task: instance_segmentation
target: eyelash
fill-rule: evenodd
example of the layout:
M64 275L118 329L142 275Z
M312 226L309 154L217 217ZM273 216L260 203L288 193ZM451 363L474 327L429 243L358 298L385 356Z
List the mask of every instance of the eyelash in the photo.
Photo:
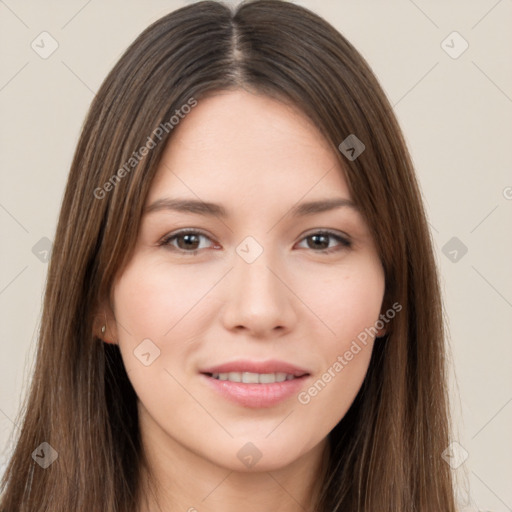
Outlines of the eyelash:
M196 229L184 229L166 236L159 242L158 246L164 246L183 255L192 256L196 256L201 249L196 249L188 251L175 247L170 244L171 241L178 238L183 235L192 234L198 235L210 239L208 235ZM330 254L339 250L351 248L352 242L348 239L341 236L337 233L327 230L320 230L311 233L301 239L301 242L315 235L326 235L335 239L341 244L337 247L331 247L327 249L318 250L318 251L313 250L313 252L324 254Z

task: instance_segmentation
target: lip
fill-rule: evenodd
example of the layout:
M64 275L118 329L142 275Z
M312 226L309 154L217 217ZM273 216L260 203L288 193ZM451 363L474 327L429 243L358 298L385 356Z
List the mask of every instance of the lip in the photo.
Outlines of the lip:
M238 405L249 408L269 408L275 406L289 398L298 394L310 374L307 370L283 361L272 360L261 362L244 360L239 360L210 367L200 371L202 380L215 392ZM272 383L262 384L250 384L227 381L221 381L212 377L212 373L228 373L231 372L274 373L280 372L294 375L295 379Z
M199 371L204 374L209 373L211 374L216 373L243 372L262 373L275 373L280 372L290 374L299 377L309 374L308 370L286 362L277 360L269 360L260 362L247 360L237 360L210 367Z

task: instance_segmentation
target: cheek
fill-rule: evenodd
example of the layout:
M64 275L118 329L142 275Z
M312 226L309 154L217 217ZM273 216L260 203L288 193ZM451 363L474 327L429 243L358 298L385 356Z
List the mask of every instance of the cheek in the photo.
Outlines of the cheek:
M118 281L114 291L114 300L119 346L128 376L141 402L153 413L158 410L164 419L172 416L177 408L185 410L190 407L190 399L180 386L190 353L195 349L194 339L198 339L200 334L197 321L194 317L201 308L195 306L213 285L204 279L191 281L194 276L190 273L179 271L157 261L141 260L132 262Z
M297 398L301 410L299 416L303 418L301 428L307 430L321 429L322 435L327 435L339 422L346 414L358 393L364 380L368 368L373 346L373 341L369 341L364 344L357 342L350 343L342 350L335 351L330 354L328 363L310 384L301 391Z
M353 264L344 265L335 270L331 268L320 269L306 277L301 274L299 289L304 301L321 321L318 325L323 326L317 338L325 341L328 353L334 348L339 351L344 350L345 345L349 345L351 340L367 328L374 326L379 317L385 286L384 273L379 261L372 257L355 259Z
M194 317L200 308L194 308L211 286L206 279L191 282L191 273L179 272L158 262L147 261L143 263L135 261L127 268L115 287L114 300L119 346L127 372L135 388L142 393L148 386L158 387L157 380L162 379L169 385L169 376L163 371L178 367L183 369L187 360L187 355L194 347L193 339L198 337L199 332ZM151 393L156 393L154 388Z
M121 343L128 337L134 342L146 338L154 339L156 343L172 345L172 340L179 331L181 337L186 336L183 330L194 316L195 307L214 285L216 276L203 275L200 279L191 272L180 271L171 266L155 262L148 262L140 265L134 264L123 274L116 287L114 295L115 310L116 318L121 325L126 327L126 331L121 330L119 334Z
M315 337L317 350L321 355L322 367L315 379L298 398L299 403L316 418L321 414L327 430L333 428L348 410L359 390L366 374L371 357L376 329L375 324L379 318L385 286L384 274L379 262L374 258L359 260L358 265L342 267L334 278L332 268L327 270L324 278L319 272L307 284L310 290L315 289L316 293L309 293L308 300L311 307L322 321L318 323L318 331ZM316 283L316 288L311 287Z

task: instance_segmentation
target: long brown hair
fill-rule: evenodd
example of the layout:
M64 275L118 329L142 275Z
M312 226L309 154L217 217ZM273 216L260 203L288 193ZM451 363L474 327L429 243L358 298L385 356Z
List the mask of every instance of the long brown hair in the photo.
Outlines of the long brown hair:
M320 512L346 511L357 512L455 512L452 474L440 455L449 443L449 418L444 361L445 355L443 319L438 277L422 200L408 151L390 105L366 61L335 28L307 9L280 0L246 1L234 10L214 1L199 2L172 12L152 24L130 46L106 78L90 107L71 167L56 232L47 281L35 369L20 423L19 437L3 479L1 508L4 512L135 511L140 499L141 468L145 463L138 427L136 396L123 365L118 346L103 343L94 335L93 324L99 304L109 298L113 283L131 257L145 200L167 140L173 135L168 120L192 98L198 102L211 92L242 87L295 104L312 120L337 152L351 192L373 234L386 275L385 307L397 302L403 308L391 322L386 336L375 345L366 378L351 408L329 435L329 467L316 510ZM352 133L366 146L359 158L348 158L337 147ZM44 470L32 455L46 441L58 454L56 461ZM167 123L154 147L133 164L134 152L148 143L148 137Z

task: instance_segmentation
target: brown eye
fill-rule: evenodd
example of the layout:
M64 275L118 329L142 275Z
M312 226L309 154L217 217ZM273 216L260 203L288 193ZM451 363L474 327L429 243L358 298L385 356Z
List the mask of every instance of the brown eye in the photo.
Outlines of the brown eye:
M320 232L313 233L303 238L307 244L307 248L311 249L315 252L325 252L329 253L351 247L351 242L346 238L334 233L326 231L318 231ZM339 244L332 245L330 240L335 240Z
M209 247L206 245L201 247L201 239L211 240L208 236L196 230L187 230L185 231L181 231L170 235L163 239L160 245L165 246L173 250L194 255L201 249Z
M175 239L177 240L177 244L180 249L189 250L187 249L196 250L200 243L200 235L192 234L188 234L178 235Z

